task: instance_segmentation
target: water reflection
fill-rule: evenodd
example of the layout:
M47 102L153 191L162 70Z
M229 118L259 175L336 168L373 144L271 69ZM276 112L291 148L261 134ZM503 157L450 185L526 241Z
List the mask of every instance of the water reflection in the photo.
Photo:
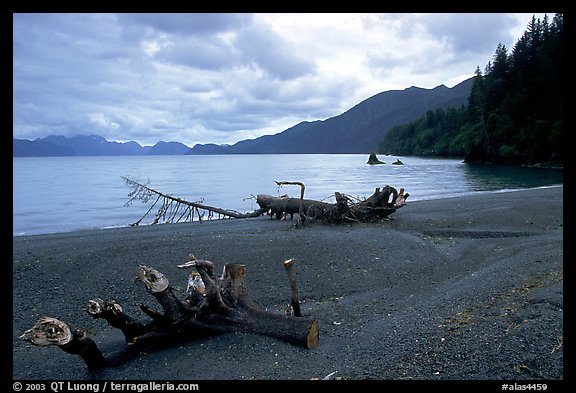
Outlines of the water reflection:
M521 188L530 188L553 185L558 185L563 184L563 169L511 166L466 164L462 166L464 175L467 182L473 191L484 191Z

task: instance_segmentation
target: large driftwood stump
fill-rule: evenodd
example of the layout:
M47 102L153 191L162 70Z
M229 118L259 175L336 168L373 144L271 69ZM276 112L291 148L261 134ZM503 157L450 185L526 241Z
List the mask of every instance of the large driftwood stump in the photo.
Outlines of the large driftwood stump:
M73 331L66 323L50 317L43 317L30 329L23 333L20 338L36 346L56 345L67 353L80 355L89 369L118 366L145 349L156 348L184 341L236 331L267 335L309 349L317 347L319 340L318 322L312 319L273 313L262 308L249 297L245 284L246 268L240 264L226 264L220 277L215 277L213 262L200 260L190 254L188 262L177 266L183 269L193 269L188 278L187 295L184 300L179 300L165 275L152 268L141 265L138 270L138 278L163 309L161 313L143 304L139 305L141 310L152 319L145 322L140 321L125 313L118 303L97 298L89 301L86 310L92 317L104 319L112 326L123 332L127 346L114 356L104 356L93 340L88 337L85 330ZM291 286L295 286L293 274L290 278ZM292 305L296 301L293 288Z
M308 219L331 223L354 222L361 222L365 223L388 219L389 215L405 205L409 194L404 192L402 187L400 193L393 187L386 185L382 188L376 188L373 194L364 200L353 202L351 197L335 191L336 204L300 198L276 197L260 193L257 197L257 202L262 210L267 210L272 218L284 218L288 215L292 216L296 213L305 215L305 219L301 218L302 223Z

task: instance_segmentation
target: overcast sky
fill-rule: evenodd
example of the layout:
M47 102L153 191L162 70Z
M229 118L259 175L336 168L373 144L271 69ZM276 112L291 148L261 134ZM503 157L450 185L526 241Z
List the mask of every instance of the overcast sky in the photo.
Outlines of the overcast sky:
M340 114L363 100L383 91L402 90L411 86L430 88L443 84L450 87L472 76L477 66L483 69L493 56L498 43L504 44L510 52L532 17L543 18L544 13L514 14L497 13L479 14L173 14L85 14L13 14L13 134L15 138L33 139L50 135L97 134L114 141L136 141L142 145L152 145L159 141L179 141L191 147L198 143L234 143L241 140L280 132L304 120L323 120Z

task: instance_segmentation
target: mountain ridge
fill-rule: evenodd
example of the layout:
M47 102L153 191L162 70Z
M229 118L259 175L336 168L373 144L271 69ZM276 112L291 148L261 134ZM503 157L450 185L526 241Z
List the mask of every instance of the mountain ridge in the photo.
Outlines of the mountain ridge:
M310 122L301 122L279 133L241 141L231 145L197 144L186 154L285 154L298 153L302 154L313 153L322 154L369 153L377 149L380 142L392 127L417 119L429 110L466 105L474 78L469 78L451 88L441 85L428 89L412 86L403 90L393 90L379 93L364 100L341 114L327 119Z
M442 84L430 89L412 86L402 90L392 90L379 93L364 100L342 113L324 120L303 121L276 134L238 141L233 144L196 144L191 148L179 142L158 142L153 146L142 146L135 141L123 142L108 141L99 135L79 135L71 137L51 135L33 140L13 138L13 157L50 156L108 156L131 155L184 155L249 154L361 154L376 151L387 132L395 126L413 121L430 110L466 105L470 94L473 78L469 78L451 88Z
M25 139L19 139L13 138L13 157L34 157L57 156L121 156L144 155L182 155L191 148L179 142L169 142L159 141L153 146L142 146L138 143L134 141L122 142L109 141L101 136L93 135L80 135L69 137L50 135L44 138L38 138L32 141Z

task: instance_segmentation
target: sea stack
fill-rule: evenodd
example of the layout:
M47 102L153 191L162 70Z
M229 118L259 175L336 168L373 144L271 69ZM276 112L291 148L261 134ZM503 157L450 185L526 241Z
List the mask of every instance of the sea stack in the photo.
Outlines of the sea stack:
M372 165L385 164L385 162L380 161L377 157L377 156L375 152L372 152L369 157L367 164Z

